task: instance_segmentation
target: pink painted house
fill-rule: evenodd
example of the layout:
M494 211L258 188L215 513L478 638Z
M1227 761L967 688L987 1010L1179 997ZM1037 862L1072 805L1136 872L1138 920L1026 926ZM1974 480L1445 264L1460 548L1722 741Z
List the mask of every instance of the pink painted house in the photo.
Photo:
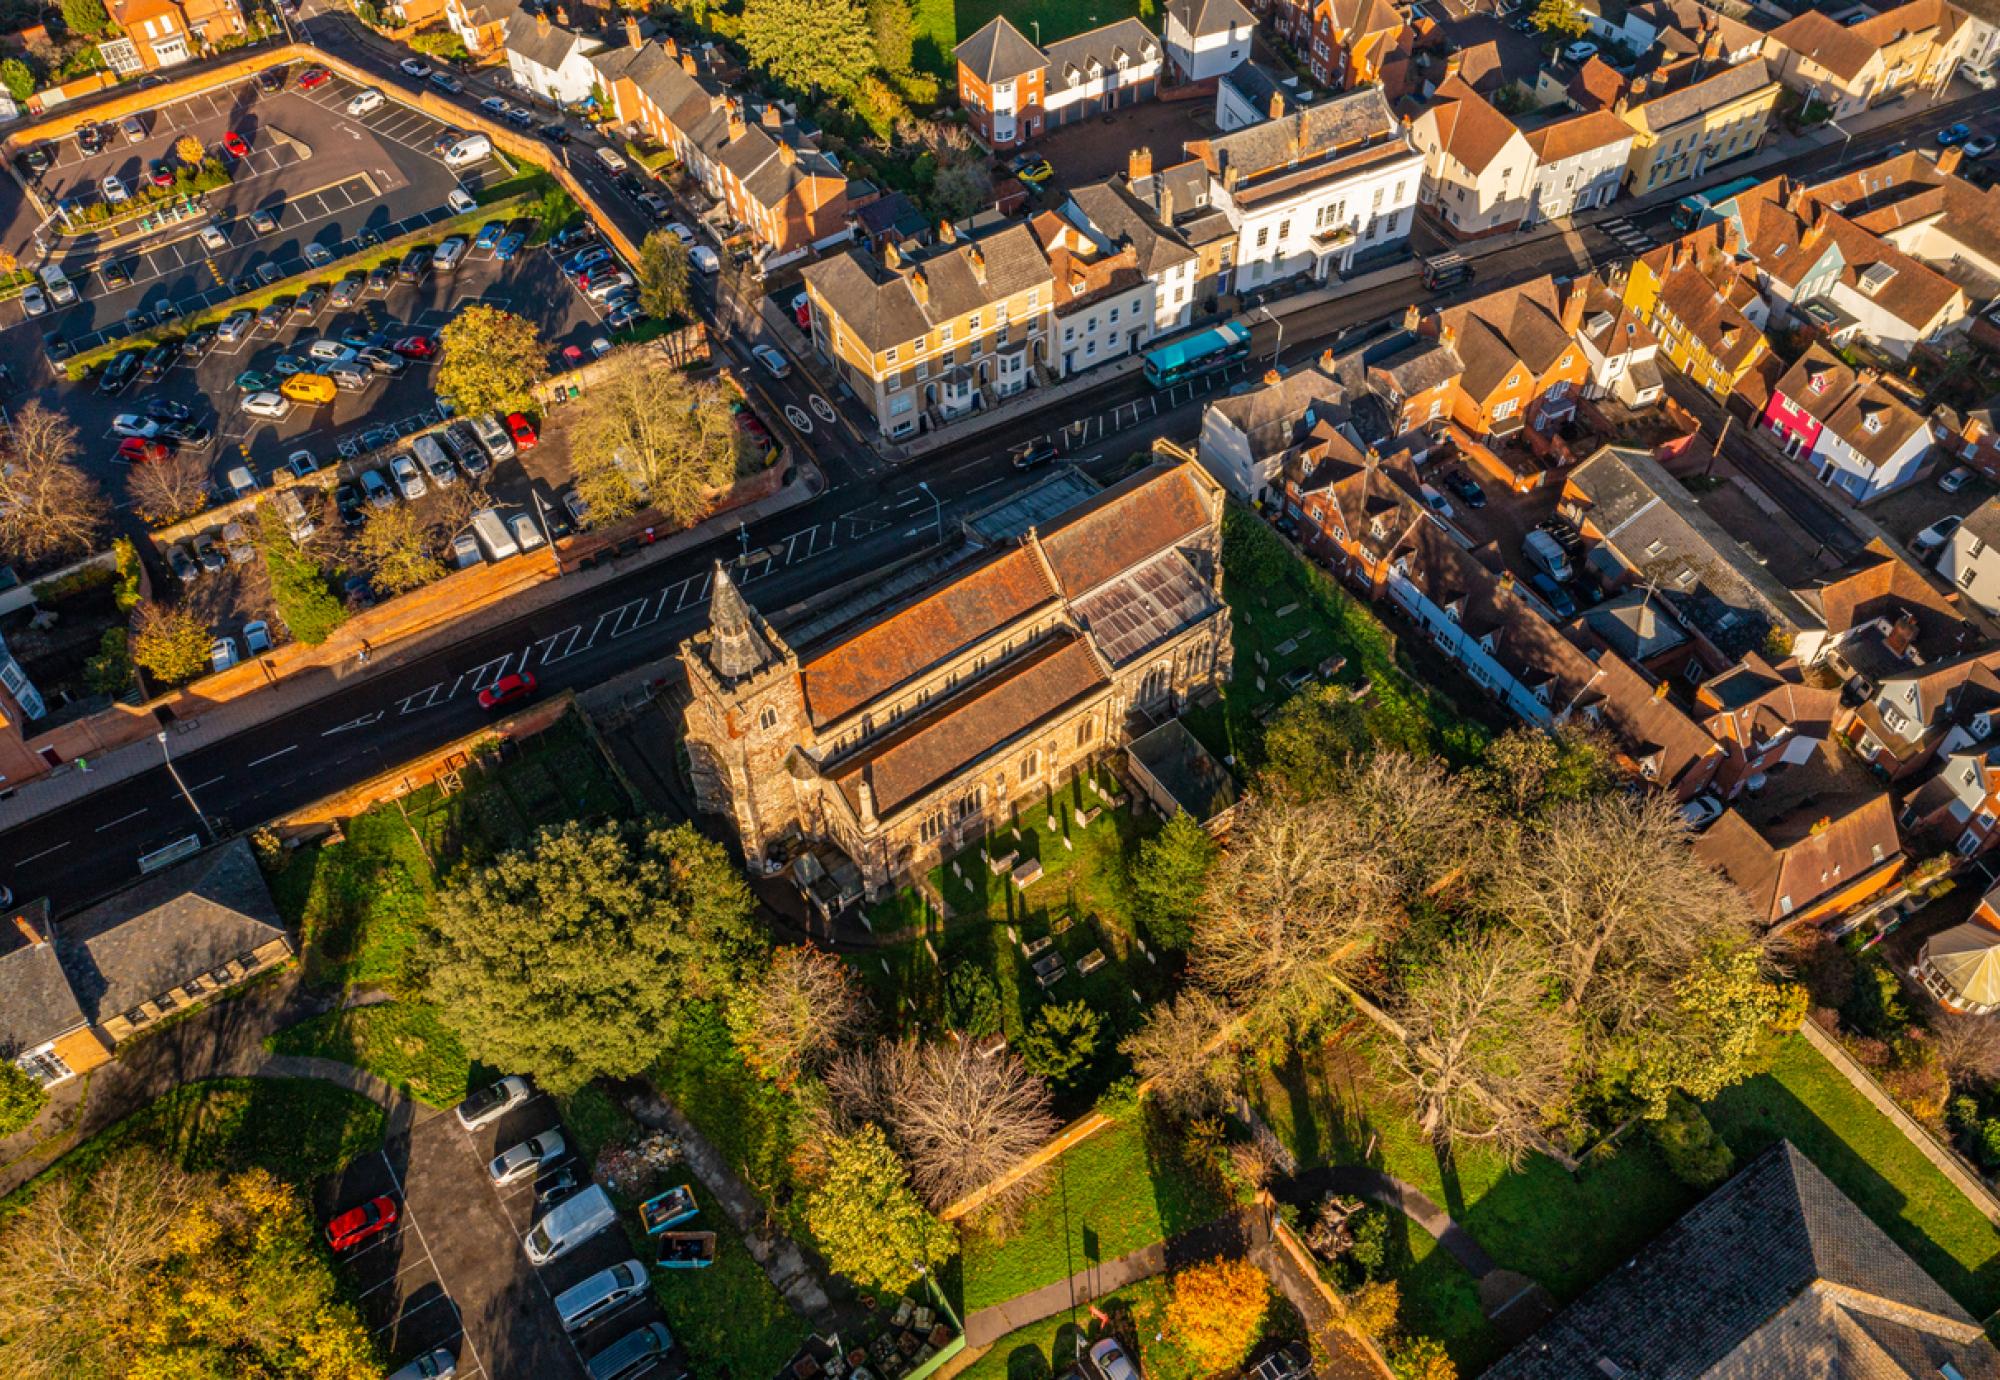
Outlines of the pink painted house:
M1759 420L1795 458L1811 456L1826 420L1845 399L1857 381L1853 369L1815 343L1786 373L1773 390Z

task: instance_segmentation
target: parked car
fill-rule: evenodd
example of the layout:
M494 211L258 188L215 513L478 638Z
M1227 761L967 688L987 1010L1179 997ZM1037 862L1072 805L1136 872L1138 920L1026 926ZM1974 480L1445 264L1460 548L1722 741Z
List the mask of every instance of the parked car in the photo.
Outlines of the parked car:
M1938 479L1938 488L1948 494L1957 494L1964 490L1976 477L1976 472L1967 466L1954 466Z
M452 1380L456 1375L456 1362L450 1350L440 1347L416 1358L389 1376L387 1380Z
M1134 1364L1124 1352L1122 1344L1116 1338L1104 1338L1090 1348L1090 1359L1104 1380L1140 1380L1139 1372Z
M506 234L497 244L494 251L496 259L501 262L509 262L515 258L526 243L526 236L520 232Z
M460 93L463 89L462 83L448 73L440 72L434 72L429 79L432 84L440 89L452 94Z
M114 176L107 175L100 181L100 189L103 199L108 203L115 205L123 203L129 199L129 193L121 180Z
M1968 140L1963 147L1963 157L1970 159L1979 159L1989 156L2000 144L2000 140L1990 135L1978 135Z
M573 1164L565 1164L545 1171L537 1176L532 1187L536 1207L549 1207L564 1200L576 1191L580 1185L577 1171Z
M525 1102L530 1097L530 1088L525 1079L515 1075L508 1075L467 1096L457 1107L457 1116L464 1129L475 1130L495 1120L509 1110Z
M225 134L222 141L223 149L229 157L239 160L247 158L250 151L248 142L242 134L232 131Z
M176 579L184 583L192 581L199 573L199 567L185 544L176 543L167 551L167 560L171 572Z
M497 709L524 699L533 694L538 684L536 677L530 671L508 674L480 691L478 699L481 708L489 710ZM560 1137L556 1142L560 1148Z
M400 70L412 77L420 80L430 76L432 69L428 64L416 58L406 58L399 63Z
M242 404L243 411L253 416L271 419L280 419L288 415L292 405L289 399L272 392L260 392L247 395Z
M130 437L120 442L117 451L117 459L124 463L133 464L158 463L169 458L173 452L173 447L164 441Z
M1312 1380L1311 1355L1307 1345L1297 1342L1287 1342L1255 1364L1246 1380Z
M1959 121L1938 131L1935 142L1941 147L1949 147L1965 143L1971 136L1972 131L1969 125Z
M380 294L386 293L395 281L395 270L387 265L383 265L370 270L366 279L366 289L369 293Z
M1598 48L1594 42L1587 40L1578 40L1565 45L1561 52L1563 59L1573 64L1581 65L1597 54Z
M395 499L395 492L379 469L370 469L361 473L358 480L370 506L380 509L393 506Z
M160 437L178 445L205 446L213 437L212 429L203 422L177 420L162 423Z
M272 234L278 230L279 224L277 215L269 209L259 209L252 212L249 218L249 223L253 231L260 236Z
M489 1177L496 1186L503 1186L536 1172L561 1156L566 1148L561 1132L553 1128L512 1146L494 1158L488 1166ZM482 705L486 701L482 692Z
M422 360L432 358L436 353L436 342L434 338L423 334L412 334L395 341L391 348L398 354L410 359Z
M366 278L364 274L356 272L343 277L333 288L329 297L329 304L338 309L344 309L353 305L360 297L366 286Z
M1577 605L1568 588L1545 572L1537 571L1530 575L1529 583L1531 587L1550 608L1559 620L1574 618L1578 611Z
M199 239L204 249L211 253L223 252L230 246L226 236L218 226L212 223L202 227L198 234Z
M378 375L398 376L406 370L407 362L400 356L391 351L378 347L363 347L357 353L357 361L364 364Z
M42 290L38 285L30 284L23 289L20 298L25 314L30 317L39 317L49 310L47 300Z
M120 392L134 377L144 356L144 352L131 348L120 353L108 363L98 377L97 391L108 395Z
M1964 520L1963 515L1948 515L1920 531L1910 542L1912 552L1921 559L1925 559L1942 549Z
M117 414L112 420L109 428L112 434L119 437L131 437L150 438L157 434L159 427L159 420L137 414Z
M1446 476L1446 484L1471 510L1483 509L1486 505L1487 500L1483 490L1472 476L1461 470L1456 470Z
M431 483L440 488L448 487L457 483L459 479L458 471L447 457L439 449L423 466Z
M239 659L236 641L232 638L226 636L213 640L210 656L212 669L218 672L227 670L236 665Z
M199 362L214 346L219 336L214 326L201 326L196 328L180 341L180 354L183 360L191 362Z
M400 496L406 500L414 500L423 496L428 491L422 470L411 455L399 454L390 460L390 474Z
M756 361L773 377L782 379L790 374L791 367L784 355L770 345L760 343L752 347L751 352Z
M301 72L297 80L297 87L303 91L311 91L327 83L330 79L330 75L326 69L318 67L309 67Z
M533 448L538 443L538 435L533 425L525 415L517 412L508 414L506 421L506 428L517 450L525 450Z
M175 180L175 172L172 164L162 158L156 158L149 161L148 168L148 180L156 188L171 188Z

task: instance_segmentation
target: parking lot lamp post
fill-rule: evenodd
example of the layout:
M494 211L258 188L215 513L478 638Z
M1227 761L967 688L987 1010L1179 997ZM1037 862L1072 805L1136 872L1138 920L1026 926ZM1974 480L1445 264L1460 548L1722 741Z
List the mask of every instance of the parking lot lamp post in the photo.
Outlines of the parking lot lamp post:
M930 488L927 481L920 481L917 487L933 502L936 512L936 525L937 539L941 544L943 539L942 522L942 510L941 499Z
M167 731L161 730L156 733L156 737L162 748L165 765L175 784L200 822L211 844L216 841L215 831L208 818L200 808L179 773L171 757Z

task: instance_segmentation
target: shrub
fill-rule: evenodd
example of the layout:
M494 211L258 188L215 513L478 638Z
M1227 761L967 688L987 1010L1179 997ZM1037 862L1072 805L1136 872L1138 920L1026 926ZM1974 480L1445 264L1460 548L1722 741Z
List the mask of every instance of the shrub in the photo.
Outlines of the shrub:
M1246 1259L1217 1259L1183 1270L1174 1277L1165 1313L1168 1328L1201 1365L1204 1373L1217 1374L1239 1365L1259 1336L1270 1298L1270 1282L1261 1270Z
M1000 1027L999 995L993 979L984 970L968 964L963 964L953 970L947 982L946 997L948 1016L953 1027L969 1037L982 1038L998 1031Z
M1682 1094L1675 1093L1668 1099L1665 1114L1647 1125L1671 1171L1684 1182L1698 1189L1707 1189L1725 1180L1733 1169L1733 1153L1716 1133L1699 1106Z
M134 665L129 646L129 633L123 626L104 629L98 651L87 660L85 666L85 682L93 692L114 696L120 695L132 685Z
M1029 1070L1057 1085L1070 1083L1098 1049L1099 1018L1084 1000L1043 1006L1021 1041L1021 1058Z
M1346 1254L1367 1281L1375 1281L1379 1279L1387 1263L1390 1218L1387 1210L1379 1205L1370 1205L1351 1215L1347 1222L1352 1241Z
M327 573L292 541L283 520L273 504L266 503L258 509L259 538L280 618L298 641L307 645L320 645L345 621L346 610L334 592Z
M1989 1119L1982 1124L1979 1135L1978 1156L1981 1165L1989 1171L2000 1167L2000 1119Z
M134 543L127 537L114 540L113 547L116 565L114 599L119 612L129 612L140 602L140 563Z
M150 604L141 608L136 631L131 644L133 658L139 666L161 681L170 684L178 684L193 680L211 669L210 653L211 637L209 629L184 608Z
M1115 1079L1097 1099L1095 1110L1100 1114L1114 1121L1128 1121L1143 1108L1137 1077L1128 1074Z
M11 1060L0 1061L0 1135L8 1135L20 1130L32 1122L50 1099L46 1090Z
M1392 1280L1369 1280L1343 1299L1346 1309L1345 1320L1352 1329L1371 1339L1382 1340L1393 1334L1396 1328L1400 1306L1400 1291L1397 1282Z
M1406 1339L1391 1348L1387 1359L1398 1380L1457 1380L1457 1371L1443 1343L1434 1338L1418 1336Z
M1875 961L1864 964L1856 974L1853 989L1841 1010L1842 1018L1850 1028L1865 1036L1881 1039L1904 1030L1911 1022L1896 974L1884 963Z

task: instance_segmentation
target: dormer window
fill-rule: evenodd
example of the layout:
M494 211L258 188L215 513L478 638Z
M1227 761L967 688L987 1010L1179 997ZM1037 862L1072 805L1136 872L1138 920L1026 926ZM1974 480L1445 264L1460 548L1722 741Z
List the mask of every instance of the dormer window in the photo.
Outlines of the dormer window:
M1809 375L1809 390L1815 394L1823 394L1828 386L1830 374L1824 370Z
M1871 433L1879 433L1882 429L1883 424L1879 413L1869 413L1864 420L1864 428Z

